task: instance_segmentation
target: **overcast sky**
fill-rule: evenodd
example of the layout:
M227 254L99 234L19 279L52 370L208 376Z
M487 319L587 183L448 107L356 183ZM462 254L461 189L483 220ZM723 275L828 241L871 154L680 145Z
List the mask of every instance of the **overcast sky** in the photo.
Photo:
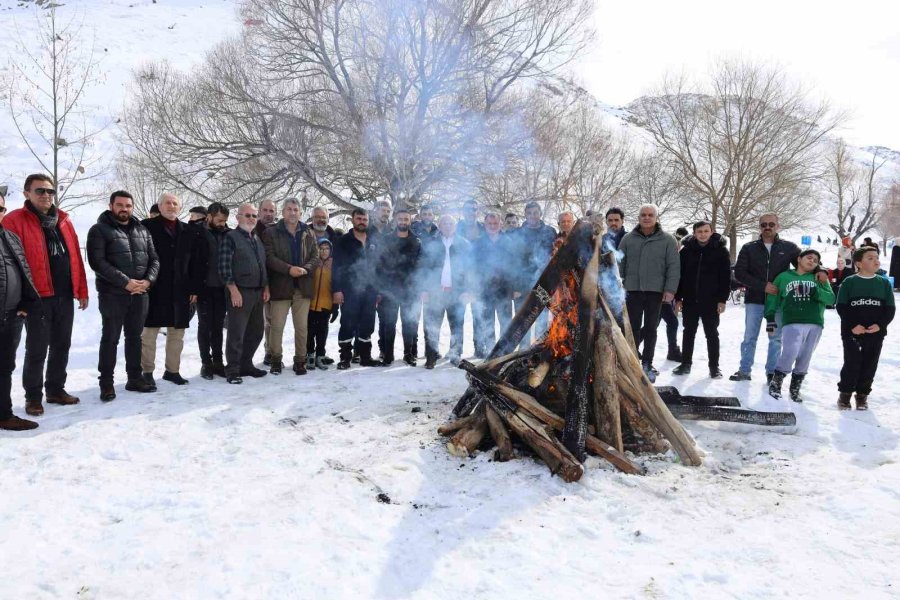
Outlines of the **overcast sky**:
M840 9L827 8L838 3L797 0L714 1L710 0L596 0L595 22L598 34L594 47L578 63L575 70L587 88L601 101L620 106L649 91L668 69L702 74L716 57L724 56L777 62L785 71L828 97L836 106L851 111L851 118L842 134L856 145L884 145L900 151L900 0L854 0L839 3Z

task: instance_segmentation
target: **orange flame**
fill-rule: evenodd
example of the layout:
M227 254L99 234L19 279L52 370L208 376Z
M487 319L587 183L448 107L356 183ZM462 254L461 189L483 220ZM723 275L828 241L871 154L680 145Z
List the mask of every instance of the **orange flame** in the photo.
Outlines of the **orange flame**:
M569 271L565 275L562 282L551 299L549 309L554 314L549 330L546 344L555 359L567 356L574 352L574 337L578 319L577 302L578 293L577 289L578 283L573 272Z

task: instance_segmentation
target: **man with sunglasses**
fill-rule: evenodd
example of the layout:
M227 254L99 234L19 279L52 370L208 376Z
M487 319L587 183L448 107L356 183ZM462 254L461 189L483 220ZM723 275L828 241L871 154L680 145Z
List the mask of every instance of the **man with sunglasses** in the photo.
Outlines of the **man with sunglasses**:
M38 428L37 422L17 417L12 413L11 388L12 374L15 368L16 352L20 341L23 324L29 313L33 311L40 312L40 299L33 282L24 251L18 236L4 228L3 224L6 214L5 197L0 194L0 430L20 431Z
M22 242L37 291L40 296L41 310L31 312L26 322L26 348L23 369L23 386L25 393L27 415L40 416L45 411L42 402L46 389L46 399L49 404L70 405L78 403L79 399L66 392L67 369L74 317L74 301L82 311L88 307L88 289L78 238L69 216L55 205L56 191L53 181L48 175L30 174L25 180L23 194L25 198L24 207L9 212L3 226L17 235Z
M741 344L741 358L739 370L728 378L733 381L743 381L750 380L757 342L764 316L766 294L777 294L777 289L772 283L776 276L787 270L800 254L800 250L797 245L779 237L780 226L778 216L771 213L760 215L759 222L760 237L756 240L743 245L739 253L734 271L736 279L746 287L745 306L745 327L744 338ZM769 337L767 358L765 368L767 381L771 381L781 350L781 315L777 312L776 317L777 327L773 336ZM817 277L827 281L827 277L821 272Z
M257 208L246 202L239 207L237 217L238 227L225 235L218 249L218 270L221 280L225 284L228 320L225 354L226 362L226 379L229 384L241 384L245 375L256 378L265 376L267 372L254 366L253 357L263 338L264 332L263 305L269 302L269 285L266 267L266 252L262 241L255 231L258 219Z

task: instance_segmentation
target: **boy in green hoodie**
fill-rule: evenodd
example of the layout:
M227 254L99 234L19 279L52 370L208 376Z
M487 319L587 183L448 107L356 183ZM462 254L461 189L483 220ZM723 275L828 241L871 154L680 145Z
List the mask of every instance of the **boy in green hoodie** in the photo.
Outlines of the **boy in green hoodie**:
M835 296L829 284L817 282L815 274L822 258L816 250L808 249L801 252L797 258L796 269L786 271L777 276L773 283L778 290L776 295L767 295L765 305L766 329L771 337L776 330L775 313L780 309L782 313L782 350L769 386L769 394L775 398L781 398L782 383L788 372L792 372L789 390L791 400L801 402L800 389L807 372L811 357L817 345L824 327L824 307L835 303Z

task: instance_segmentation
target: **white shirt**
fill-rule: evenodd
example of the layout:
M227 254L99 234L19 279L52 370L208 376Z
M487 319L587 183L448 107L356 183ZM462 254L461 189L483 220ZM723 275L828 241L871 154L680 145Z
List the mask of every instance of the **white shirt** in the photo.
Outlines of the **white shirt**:
M450 249L452 246L454 241L452 237L450 238L442 237L442 241L445 247L445 256L441 276L441 284L442 288L452 288L452 278L450 254Z

